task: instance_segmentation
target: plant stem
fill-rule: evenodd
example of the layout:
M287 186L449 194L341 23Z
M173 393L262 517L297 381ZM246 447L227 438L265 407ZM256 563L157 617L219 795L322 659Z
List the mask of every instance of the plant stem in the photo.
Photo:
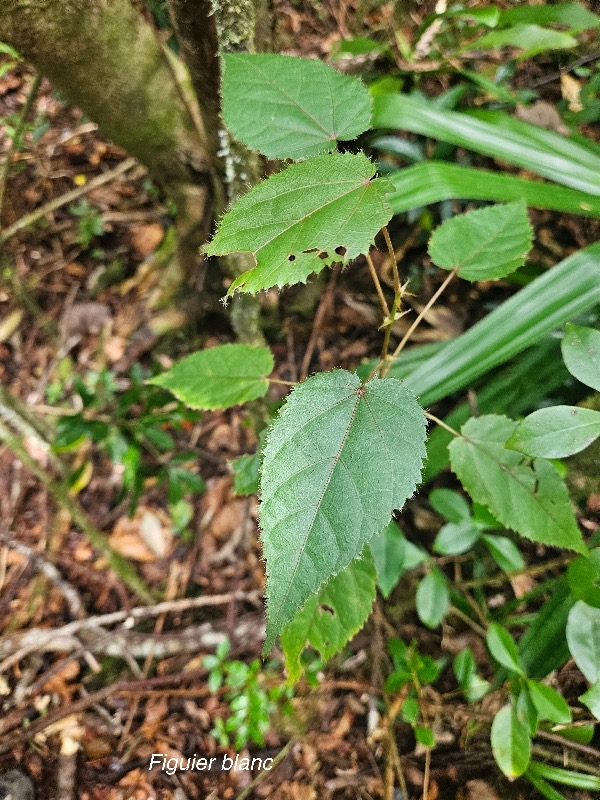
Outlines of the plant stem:
M378 295L381 305L384 317L389 317L390 312L384 295L382 289L373 261L369 253L366 253L365 255L369 270Z
M408 342L413 333L431 308L441 295L449 283L456 274L457 270L456 268L448 274L443 282L437 290L432 296L413 322L405 334L392 355L392 360L397 358Z
M424 410L424 414L426 418L440 426L446 430L450 433L455 437L460 437L463 435L451 427L434 415Z
M245 800L262 781L270 775L275 767L287 756L291 749L294 741L290 740L274 758L271 768L262 770L241 793L237 796L236 800Z
M152 596L131 564L110 546L105 536L96 527L86 513L70 494L66 486L54 480L50 474L31 456L18 437L11 432L9 428L0 421L0 438L13 453L33 474L37 479L41 481L58 504L66 508L75 523L85 535L93 546L103 553L107 559L110 567L125 584L139 597L146 602L152 602Z
M13 136L0 171L0 220L2 215L5 192L13 154L18 145L30 112L38 92L41 83L42 77L40 73L36 73L34 77L25 102L15 128Z
M388 250L391 262L394 284L394 290L396 294L401 293L401 288L397 263L396 256L387 227L388 226L383 226L382 231Z

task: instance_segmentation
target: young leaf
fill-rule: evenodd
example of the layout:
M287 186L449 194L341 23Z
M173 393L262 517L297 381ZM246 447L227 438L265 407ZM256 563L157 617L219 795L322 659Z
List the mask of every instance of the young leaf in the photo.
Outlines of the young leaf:
M483 534L482 539L489 551L491 556L501 569L506 572L511 572L523 569L525 565L522 555L514 543L508 537L495 535Z
M497 623L493 623L489 626L486 636L486 642L491 654L497 662L512 672L524 676L525 674L520 662L519 656L516 645L509 632Z
M256 399L265 395L268 389L267 376L272 372L274 364L271 351L264 347L257 347L241 344L226 344L194 353L173 365L169 370L149 380L148 383L164 387L170 391L182 402L194 409L222 409Z
M475 660L472 651L467 647L459 652L455 657L453 661L453 670L458 683L463 693L469 702L475 702L481 699L489 690L490 686L489 682L482 678L478 675Z
M455 491L445 488L433 489L429 496L429 502L432 507L437 513L448 521L454 523L458 523L471 519L471 510L469 504L462 495Z
M370 548L374 561L377 573L377 584L384 598L388 598L402 575L407 569L412 569L425 559L425 553L407 540L395 521L391 520L385 528L371 539Z
M561 344L563 358L570 373L581 382L600 392L600 331L587 327L579 326L572 324L567 324L565 328L565 334Z
M297 283L334 262L345 263L368 250L377 232L388 222L392 215L386 196L392 187L386 180L373 178L375 167L364 154L345 153L317 157L291 166L254 187L237 202L225 216L213 240L204 250L209 255L221 255L237 251L252 252L258 265L238 277L229 287L228 296L237 290L255 293L267 288Z
M448 270L457 269L460 277L473 281L498 279L512 272L523 264L532 242L532 230L527 217L527 210L523 200L502 205L494 205L450 218L434 231L429 243L429 254L435 265Z
M413 395L396 379L374 379L363 385L355 374L340 370L312 376L293 390L269 432L263 458L260 511L263 547L267 568L267 635L265 651L270 650L276 636L312 593L356 558L369 540L386 526L393 510L401 507L414 490L419 479L424 455L425 417Z
M416 594L416 610L421 621L428 627L435 628L440 624L448 609L450 601L449 593L445 577L438 569L434 569L419 582Z
M571 406L553 406L536 411L529 415L519 424L507 443L507 447L520 451L534 457L553 458L568 457L588 447L600 434L600 412L590 409Z
M559 693L551 687L533 680L527 680L527 686L540 720L546 720L558 724L569 724L572 720L571 712L567 703Z
M503 773L511 780L515 779L524 773L529 763L531 755L531 742L527 728L518 718L512 706L508 705L501 709L496 715L493 722L491 732L491 742L493 754L497 764Z
M538 458L531 465L528 459L515 451L506 449L504 445L513 433L517 424L504 416L486 415L471 419L461 428L462 436L454 440L449 447L452 468L474 500L488 507L501 523L534 541L553 546L584 552L585 548L570 502L567 488L552 463Z
M343 75L321 61L276 54L238 54L225 54L222 88L224 121L235 137L251 148L259 151L271 159L302 159L335 150L336 142L354 139L370 127L371 113L371 96L358 78Z
M479 528L474 524L472 520L464 520L459 523L449 523L443 526L438 533L433 544L433 550L442 555L456 555L464 553L471 549L480 536L481 532Z
M353 561L315 594L308 599L304 606L284 628L281 634L281 642L285 658L289 681L294 682L300 677L302 670L300 659L301 654L307 644L316 649L325 661L337 653L364 624L370 613L375 597L375 570L372 558L367 548L363 556Z
M566 630L566 636L570 652L578 667L589 682L594 683L600 681L600 609L592 607L581 601L577 601L569 613Z

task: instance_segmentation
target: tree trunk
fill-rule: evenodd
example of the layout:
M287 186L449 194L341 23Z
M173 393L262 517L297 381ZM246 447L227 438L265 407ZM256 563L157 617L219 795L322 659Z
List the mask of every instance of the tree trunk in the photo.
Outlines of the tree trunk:
M178 210L178 268L188 273L197 259L197 248L208 236L213 219L214 172L205 134L183 99L173 71L151 27L127 0L3 0L0 4L0 38L14 47L57 87L67 99L94 120L105 135L143 163L156 181L174 201ZM180 274L174 277L175 283L191 276Z

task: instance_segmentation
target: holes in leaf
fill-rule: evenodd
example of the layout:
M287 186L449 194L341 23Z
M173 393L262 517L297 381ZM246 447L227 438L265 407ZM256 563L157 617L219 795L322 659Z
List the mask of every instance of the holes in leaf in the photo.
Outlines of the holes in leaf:
M335 617L336 613L334 609L330 606L326 604L320 604L319 608L320 608L321 612L331 614L331 616Z
M291 254L288 257L288 261L292 262L295 261L296 257L295 255Z
M328 258L329 256L327 252L322 251L322 252L319 253L319 259L324 260Z
M347 248L343 246L339 246L335 248L335 253L340 256L342 257L346 254L347 250Z

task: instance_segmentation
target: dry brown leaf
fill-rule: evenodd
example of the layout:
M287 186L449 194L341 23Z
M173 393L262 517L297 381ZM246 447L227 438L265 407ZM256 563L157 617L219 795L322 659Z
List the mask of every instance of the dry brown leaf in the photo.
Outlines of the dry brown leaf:
M480 779L475 779L467 781L466 785L459 790L458 796L459 800L500 800L499 796L492 786L485 781Z
M528 123L554 131L563 135L569 135L569 130L565 125L554 105L546 101L538 100L530 106L517 105L515 116L519 119Z
M121 517L117 522L109 539L109 543L118 553L133 560L145 562L150 562L167 555L173 547L173 537L167 515L159 509L150 509L143 506L139 506L133 518Z
M162 225L158 222L143 224L137 224L130 226L129 231L130 233L132 246L135 251L136 255L143 258L148 256L155 251L160 244L164 235L164 231Z
M561 75L560 81L561 85L561 92L564 99L568 101L570 111L575 112L579 112L583 110L583 106L580 100L581 83L566 72Z
M106 304L98 302L83 302L73 304L65 316L62 324L64 333L66 337L79 336L85 334L98 334L104 326L112 317L110 309Z

